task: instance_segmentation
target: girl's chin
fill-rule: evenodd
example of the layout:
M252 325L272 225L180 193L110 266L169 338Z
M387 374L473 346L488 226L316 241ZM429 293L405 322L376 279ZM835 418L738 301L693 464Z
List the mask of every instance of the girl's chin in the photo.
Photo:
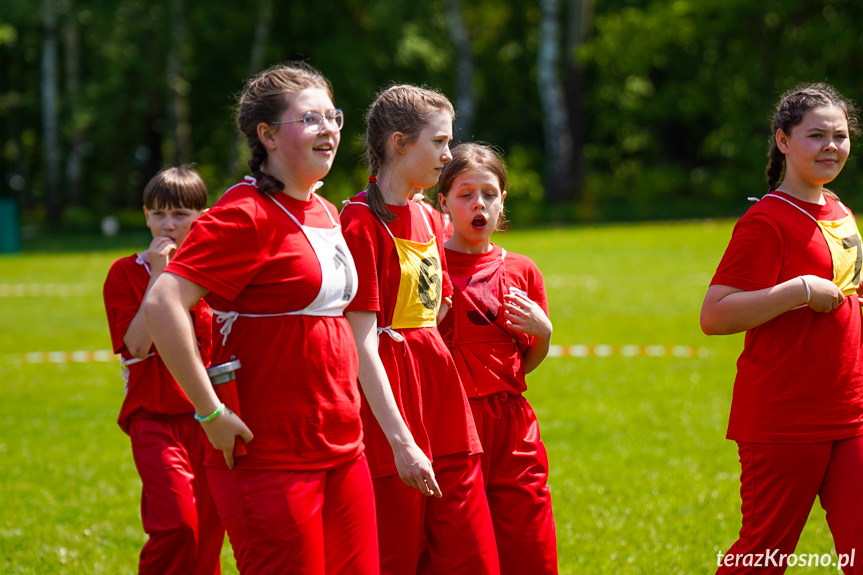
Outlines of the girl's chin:
M486 229L479 231L472 227L469 229L456 232L462 243L469 244L475 246L481 246L487 244L490 240L491 233L493 230Z

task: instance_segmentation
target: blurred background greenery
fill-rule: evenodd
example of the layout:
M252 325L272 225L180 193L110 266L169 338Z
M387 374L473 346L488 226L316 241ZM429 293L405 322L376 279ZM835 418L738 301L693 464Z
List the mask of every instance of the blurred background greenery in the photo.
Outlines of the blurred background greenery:
M862 99L863 3L850 0L426 0L331 0L327 2L152 0L7 0L0 3L0 198L14 198L27 234L43 229L95 231L104 215L117 215L124 230L140 226L140 197L144 184L161 166L195 161L215 199L245 172L245 151L238 141L231 116L234 99L249 74L285 60L306 59L330 78L347 119L339 155L323 193L335 201L352 195L364 185L366 173L360 143L364 111L380 88L395 81L437 86L457 104L457 139L488 141L503 148L513 176L507 202L515 224L650 219L740 215L747 207L746 197L764 194L763 171L771 110L780 93L801 82L828 81L852 99ZM851 193L863 183L853 157L835 188L852 207L863 206Z

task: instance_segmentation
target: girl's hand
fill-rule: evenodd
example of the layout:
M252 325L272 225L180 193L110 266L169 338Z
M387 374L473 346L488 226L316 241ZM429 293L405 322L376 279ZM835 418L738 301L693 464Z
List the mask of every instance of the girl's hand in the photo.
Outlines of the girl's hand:
M147 251L148 258L150 263L151 272L153 276L160 274L167 266L171 258L177 250L177 246L171 238L164 236L160 236L153 239Z
M452 307L452 296L447 296L449 297L443 298L438 313L436 317L436 323L439 325Z
M534 337L550 340L552 333L552 324L541 307L537 303L518 292L512 292L504 295L505 320L507 327Z
M234 455L235 437L239 436L246 444L253 440L253 434L241 419L235 414L226 408L223 413L208 422L201 422L202 427L214 448L223 452L226 463L229 469L234 469Z
M828 313L837 309L840 304L844 301L845 297L839 289L832 281L813 275L800 276L809 288L810 298L807 305L814 311L822 313Z
M413 440L408 443L393 448L395 463L400 477L408 486L418 489L423 495L441 498L442 494L435 477L431 462Z

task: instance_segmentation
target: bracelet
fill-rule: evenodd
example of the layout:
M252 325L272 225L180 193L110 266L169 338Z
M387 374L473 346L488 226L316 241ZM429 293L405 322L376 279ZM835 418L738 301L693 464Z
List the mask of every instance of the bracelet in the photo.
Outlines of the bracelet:
M199 422L208 422L214 419L218 416L224 411L226 407L224 403L220 403L220 405L210 414L204 417L199 416L195 411L194 415L194 419Z
M798 276L801 280L803 283L806 293L806 299L804 303L809 303L811 298L811 293L808 284L803 276Z

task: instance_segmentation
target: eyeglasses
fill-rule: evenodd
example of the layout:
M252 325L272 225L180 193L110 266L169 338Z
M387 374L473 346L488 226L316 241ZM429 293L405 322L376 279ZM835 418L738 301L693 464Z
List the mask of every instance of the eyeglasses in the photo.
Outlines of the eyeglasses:
M276 124L295 123L302 122L305 128L309 128L314 127L317 132L321 131L325 120L336 125L337 131L341 130L344 124L344 115L342 109L337 108L332 110L325 115L323 115L316 111L308 111L302 114L301 119L271 122L271 124Z

